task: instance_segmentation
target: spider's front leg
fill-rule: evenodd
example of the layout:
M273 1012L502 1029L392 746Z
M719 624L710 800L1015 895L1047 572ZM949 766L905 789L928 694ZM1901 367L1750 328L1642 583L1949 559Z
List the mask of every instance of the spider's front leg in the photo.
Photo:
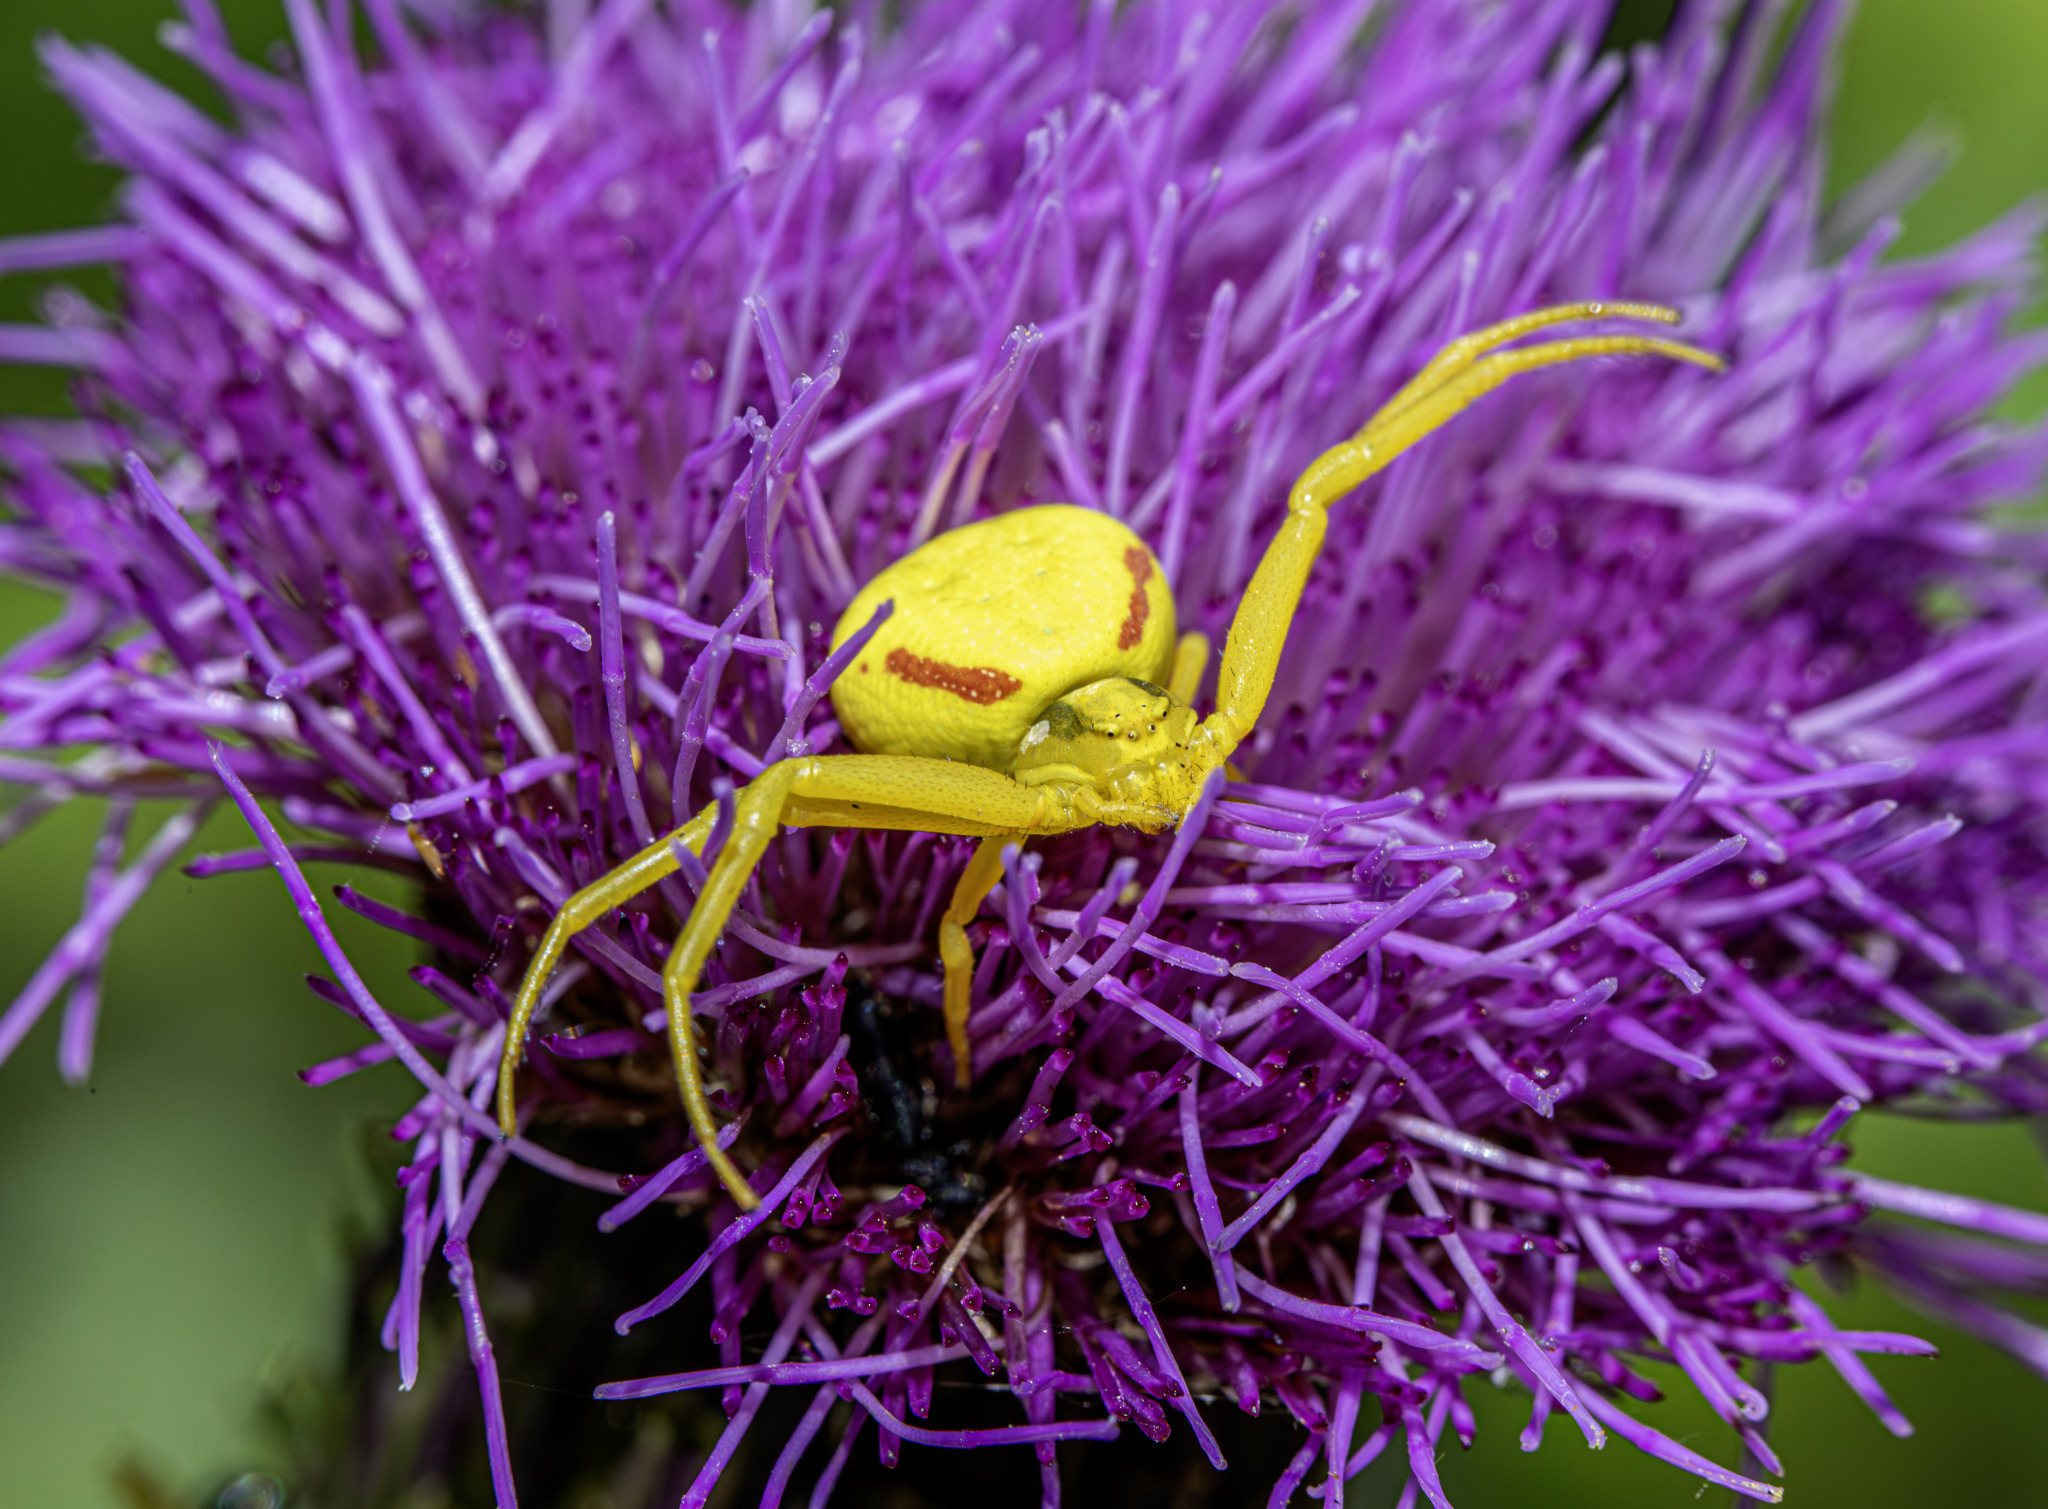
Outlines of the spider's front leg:
M497 1089L497 1112L501 1131L506 1138L516 1134L515 1076L542 991L574 936L678 870L677 845L701 856L718 809L713 803L688 822L572 895L553 918L523 978L514 1002L502 1054Z
M704 1093L689 1002L702 968L776 829L786 824L923 831L1000 839L1026 833L1052 833L1083 825L1059 792L1028 788L993 770L948 761L885 755L845 755L779 761L738 794L733 827L663 971L664 999L679 1090L693 1132L722 1183L744 1210L760 1203L739 1169L715 1142L717 1125ZM501 1127L513 1126L512 1078L538 993L571 936L679 867L669 840L661 841L572 898L555 920L522 985L501 1068L499 1099ZM709 809L672 837L701 854L714 809ZM998 846L995 873L972 899L975 905L1001 872ZM963 1010L955 1047L966 1037ZM960 908L962 890L948 916Z
M1228 632L1219 673L1216 712L1201 725L1197 757L1220 765L1256 725L1272 689L1282 647L1325 534L1327 508L1484 395L1518 374L1594 356L1656 354L1720 371L1724 363L1715 355L1678 342L1649 336L1594 336L1563 339L1501 352L1494 348L1534 331L1570 321L1616 317L1676 324L1679 313L1656 305L1588 302L1534 311L1452 341L1350 439L1328 450L1305 470L1289 492L1287 517L1256 569Z
M1058 792L1028 788L995 771L951 761L887 755L849 755L784 761L760 775L740 796L733 830L664 972L664 991L673 1050L685 1107L701 1145L741 1207L752 1208L757 1199L713 1141L717 1129L701 1090L689 1003L698 975L756 863L780 824L915 830L976 836L986 839L962 877L940 933L947 970L947 1027L961 1075L966 1072L966 986L971 983L972 959L963 924L1001 873L1000 841L1020 833L1061 831L1076 824Z

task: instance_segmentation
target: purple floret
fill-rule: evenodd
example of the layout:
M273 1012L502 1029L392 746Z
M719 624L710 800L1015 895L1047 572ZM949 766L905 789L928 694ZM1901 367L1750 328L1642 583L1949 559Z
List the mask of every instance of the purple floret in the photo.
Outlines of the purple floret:
M683 1371L605 1385L601 1398L722 1389L729 1423L682 1501L703 1503L777 1387L814 1391L763 1483L829 1493L870 1421L881 1452L1029 1445L1056 1505L1060 1441L1186 1430L1220 1469L1215 1413L1275 1406L1307 1433L1271 1501L1306 1485L1328 1505L1382 1453L1439 1507L1436 1448L1488 1374L1531 1394L1530 1448L1552 1412L1759 1500L1781 1496L1644 1424L1633 1358L1673 1362L1769 1473L1762 1365L1825 1358L1895 1433L1911 1429L1859 1357L1932 1350L1911 1336L1839 1330L1793 1277L1813 1264L1859 1262L2048 1375L2048 1336L2004 1301L2048 1281L2048 1218L1848 1172L1840 1134L1872 1103L1967 1115L2048 1113L2048 828L2048 551L1999 514L2039 486L2048 436L1992 417L2045 344L2007 328L2036 292L2031 212L1930 259L1884 262L1898 205L1820 199L1823 102L1843 8L1687 4L1661 44L1600 55L1605 0L1306 5L859 3L803 20L791 6L604 0L572 29L480 8L284 0L294 45L275 72L234 56L207 0L166 35L234 107L224 126L107 53L52 41L44 61L127 181L117 225L0 245L0 269L115 263L120 310L0 331L0 357L75 370L76 418L0 422L0 566L65 594L61 616L0 659L0 779L22 790L0 834L75 796L112 797L81 920L0 1020L1 1057L68 988L59 1067L85 1077L108 935L226 789L259 841L198 871L275 865L329 965L314 987L374 1037L303 1076L318 1085L396 1058L414 1075L398 1292L383 1332L411 1386L436 1247L461 1306L501 1506L523 1450L503 1407L469 1233L508 1158L614 1196L606 1232L665 1202L700 1214L673 1282L617 1318L619 1333L708 1288L712 1333ZM1159 553L1185 623L1220 641L1298 470L1362 423L1445 339L1510 314L1577 298L1667 302L1725 374L1638 360L1546 371L1484 401L1335 509L1262 725L1172 835L1099 829L1021 847L974 926L973 1089L952 1092L933 930L971 841L801 829L772 845L695 997L715 1108L763 1204L743 1215L684 1136L663 1035L659 972L746 782L783 755L842 752L828 635L861 583L935 532L1033 502L1072 500L1120 516ZM577 941L546 995L508 1143L487 1114L511 995L549 917L571 893L712 802L724 811L704 856ZM398 869L432 902L419 917L344 889L342 904L429 947L430 1022L388 1009L351 968L302 866L337 859ZM962 1427L934 1397L936 1371L1008 1388L1008 1425ZM637 1172L593 1170L554 1149L564 1128L615 1133ZM121 856L137 798L184 804L134 860Z

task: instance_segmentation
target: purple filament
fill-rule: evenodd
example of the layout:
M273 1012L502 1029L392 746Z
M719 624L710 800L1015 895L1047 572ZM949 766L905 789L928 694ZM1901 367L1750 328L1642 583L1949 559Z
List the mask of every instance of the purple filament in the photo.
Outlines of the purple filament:
M97 967L119 922L141 898L153 880L169 864L197 832L212 803L205 803L170 816L133 863L104 884L81 916L26 983L0 1019L0 1062L5 1062L65 984L85 970Z
M702 1254L670 1285L655 1298L621 1315L614 1325L619 1334L625 1335L632 1327L670 1308L694 1287L720 1255L731 1249L779 1210L807 1172L844 1133L844 1128L825 1132L806 1149L763 1197L758 1208L738 1215L715 1236Z
M818 702L894 612L894 602L880 604L868 621L827 657L805 682L799 695L789 708L782 726L761 757L764 766L774 763L790 752L809 753L808 747L797 749L804 726Z
M938 1431L912 1426L887 1410L873 1394L856 1382L844 1385L846 1394L884 1428L912 1443L948 1449L971 1449L979 1447L1065 1440L1113 1440L1119 1431L1114 1420L1047 1423L979 1430Z

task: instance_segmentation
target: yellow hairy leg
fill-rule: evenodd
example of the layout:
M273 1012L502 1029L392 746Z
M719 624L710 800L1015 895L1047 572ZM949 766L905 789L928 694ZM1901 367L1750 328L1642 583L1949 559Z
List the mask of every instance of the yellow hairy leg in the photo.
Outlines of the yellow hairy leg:
M975 957L965 929L984 899L1003 875L1002 851L1007 835L984 837L955 886L952 898L940 924L939 943L944 969L944 1025L955 1060L955 1083L961 1089L971 1084L971 1051L967 1029Z
M1532 311L1452 340L1370 418L1367 429L1381 425L1470 366L1487 352L1525 335L1560 324L1599 318L1618 318L1673 325L1681 319L1679 312L1660 305L1628 302L1582 301Z
M626 862L572 895L555 915L524 976L515 1000L502 1054L497 1089L497 1111L501 1131L507 1138L516 1134L514 1079L541 993L573 937L680 868L674 847L679 843L701 857L718 809L714 803L680 828L659 839Z
M1658 354L1718 370L1723 363L1709 352L1652 336L1599 336L1562 340L1485 356L1494 347L1530 331L1581 318L1619 316L1676 323L1677 313L1657 306L1626 304L1577 304L1533 312L1453 341L1353 437L1328 451L1309 466L1290 490L1287 517L1256 569L1225 640L1215 713L1202 724L1209 758L1220 764L1255 727L1274 683L1279 657L1310 571L1326 534L1326 509L1485 394L1522 372L1599 355Z
M1359 484L1345 479L1349 472L1358 469L1360 482L1477 400L1515 376L1545 367L1599 356L1658 355L1719 371L1723 365L1718 357L1683 343L1656 337L1628 336L1592 336L1545 343L1489 355L1393 413L1376 416L1352 447L1359 455L1332 461L1327 475L1316 474L1323 461L1313 464L1296 487L1311 486L1332 500Z
M1180 636L1167 686L1169 692L1177 702L1190 707L1193 703L1210 653L1211 644L1207 635L1198 630L1192 630Z
M812 825L910 829L992 836L1064 831L1080 824L1062 803L1021 786L997 772L951 762L906 757L857 755L781 762L746 787L736 805L735 828L665 972L666 996L680 1088L692 1126L719 1176L745 1207L757 1203L738 1170L712 1140L716 1128L703 1093L687 1011L678 1012L675 1000L687 998L754 865L781 818ZM716 804L573 895L554 917L527 970L516 998L500 1067L497 1106L501 1131L516 1134L515 1076L541 993L573 937L677 870L676 844L701 856L717 813Z
M1026 788L998 772L956 762L889 755L846 755L787 760L767 769L739 794L733 828L664 970L664 997L679 1087L692 1130L725 1187L744 1210L760 1203L738 1169L715 1143L717 1126L703 1092L689 999L709 954L766 846L793 807L814 825L868 827L870 812L914 815L919 831L976 835L1058 832L1078 825L1059 794Z

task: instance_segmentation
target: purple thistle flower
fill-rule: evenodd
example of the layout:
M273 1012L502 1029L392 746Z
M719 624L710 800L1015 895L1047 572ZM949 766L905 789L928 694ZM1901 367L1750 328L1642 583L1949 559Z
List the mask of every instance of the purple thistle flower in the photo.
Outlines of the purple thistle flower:
M1825 1358L1895 1432L1908 1430L1859 1355L1931 1351L1914 1337L1838 1330L1790 1276L1852 1260L2048 1374L2048 1337L2000 1301L2039 1282L2048 1218L1845 1172L1839 1133L1873 1101L2040 1114L2048 952L2042 549L1991 512L2039 482L2045 440L1987 417L2044 347L2004 329L2032 293L2034 219L2019 216L1934 259L1880 263L1895 224L1867 194L1824 210L1817 130L1840 6L1812 6L1779 55L1768 6L1689 5L1663 45L1597 57L1605 4L1052 7L935 2L903 18L607 0L553 43L526 19L437 6L286 4L295 62L277 74L235 57L207 0L169 38L235 105L224 128L108 54L51 43L45 61L129 179L119 225L0 246L0 266L114 261L126 302L109 323L0 330L0 356L76 369L78 418L5 425L0 565L65 592L65 612L0 660L0 778L25 789L8 829L77 794L114 797L84 916L0 1021L0 1056L69 988L61 1068L84 1075L107 936L226 785L259 845L192 868L277 867L331 968L315 988L375 1035L312 1084L398 1058L422 1086L406 1117L401 1282L383 1333L410 1387L436 1244L457 1290L503 1506L518 1465L468 1237L508 1159L616 1195L607 1232L665 1201L703 1213L673 1283L618 1318L621 1333L707 1286L716 1363L605 1386L601 1398L720 1388L729 1422L682 1501L701 1504L779 1387L811 1401L762 1483L828 1494L870 1421L881 1453L1028 1442L1056 1504L1060 1441L1186 1430L1221 1469L1216 1412L1278 1404L1308 1433L1271 1500L1404 1451L1416 1495L1444 1505L1434 1454L1476 1374L1526 1387L1533 1447L1552 1411L1756 1499L1779 1497L1626 1413L1634 1356L1672 1360L1771 1474L1757 1364ZM1188 624L1221 635L1298 469L1362 422L1446 337L1543 303L1661 299L1728 373L1623 364L1539 375L1485 402L1335 512L1263 728L1176 836L1095 829L1014 853L977 926L973 1090L941 1087L934 920L972 845L918 834L793 831L771 848L696 996L721 1113L764 1204L742 1215L685 1139L660 1036L659 971L700 875L692 867L574 946L519 1089L527 1135L501 1143L484 1108L523 961L566 896L786 753L835 749L828 632L860 584L933 532L1037 500L1106 508L1154 543ZM373 856L416 880L430 916L337 897L434 952L415 976L442 1014L416 1022L370 994L329 930L304 865ZM935 1368L1003 1381L1008 1423L962 1428L933 1398ZM135 861L119 857L135 798L188 804ZM550 1146L595 1128L648 1173L600 1172Z

